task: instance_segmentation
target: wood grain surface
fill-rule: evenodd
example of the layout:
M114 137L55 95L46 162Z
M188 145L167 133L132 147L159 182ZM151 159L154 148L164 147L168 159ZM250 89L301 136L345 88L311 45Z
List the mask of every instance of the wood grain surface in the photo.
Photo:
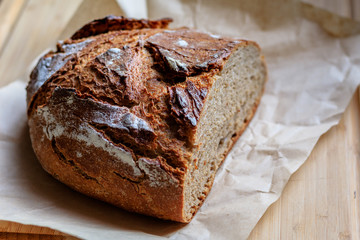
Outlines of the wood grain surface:
M358 88L342 118L339 124L331 129L321 137L304 165L291 177L280 198L269 208L253 230L249 239L327 239L356 240L360 239L360 142L360 92Z
M250 239L360 239L360 121L360 93L358 88L339 125L334 127L321 137L309 158L301 168L292 176L279 200L269 208L253 230L249 238ZM24 78L30 71L23 66L28 66L33 60L37 56L44 50L44 46L53 46L57 39L76 9L80 6L82 0L0 0L0 87L19 78ZM59 239L73 240L78 238L47 228L4 221L0 221L0 239L12 240ZM348 9L344 5L342 9Z

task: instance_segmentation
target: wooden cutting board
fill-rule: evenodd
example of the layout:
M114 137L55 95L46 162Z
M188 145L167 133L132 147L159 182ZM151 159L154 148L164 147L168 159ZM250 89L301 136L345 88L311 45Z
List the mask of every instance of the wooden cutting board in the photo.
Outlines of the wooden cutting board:
M290 179L280 199L269 208L253 230L249 239L360 239L360 106L360 93L358 88L340 123L322 136L307 161ZM43 51L43 46L52 46L74 12L82 2L82 0L0 0L0 87L18 78L23 78L28 72L23 70L23 66L27 66L31 61ZM4 221L0 221L0 239L34 240L39 239L63 239L72 240L76 238L52 229ZM41 44L36 36L42 35ZM56 22L56 27L51 23Z

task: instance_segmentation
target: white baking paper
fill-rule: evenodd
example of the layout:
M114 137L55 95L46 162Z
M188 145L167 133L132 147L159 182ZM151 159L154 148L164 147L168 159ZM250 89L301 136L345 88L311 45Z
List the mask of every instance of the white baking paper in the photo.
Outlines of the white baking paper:
M149 0L147 4L147 14L150 19L169 16L174 18L174 26L181 26L185 25L218 34L254 40L262 47L268 65L269 79L259 108L254 118L227 158L217 175L213 188L205 202L190 224L182 224L164 221L127 212L99 201L88 198L70 189L43 171L32 150L26 122L25 89L25 78L0 89L0 219L50 227L86 239L245 239L249 234L270 204L277 200L289 178L306 160L320 136L338 122L353 93L360 82L360 35L339 39L330 37L315 24L302 18L296 5L286 0L280 6L278 1L171 1ZM131 14L136 12L129 7L121 7Z

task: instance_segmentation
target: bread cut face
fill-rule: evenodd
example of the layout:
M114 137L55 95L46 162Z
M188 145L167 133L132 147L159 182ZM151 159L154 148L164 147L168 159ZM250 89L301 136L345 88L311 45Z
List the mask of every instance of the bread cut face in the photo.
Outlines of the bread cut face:
M169 18L157 21L139 20L110 16L89 23L67 40L58 43L57 52L50 52L41 58L31 74L27 90L28 120L33 148L43 168L57 179L78 191L130 211L179 222L189 222L203 203L212 186L216 172L235 142L244 130L253 116L260 101L266 79L266 70L264 61L257 44L250 41L229 39L189 29L168 29Z

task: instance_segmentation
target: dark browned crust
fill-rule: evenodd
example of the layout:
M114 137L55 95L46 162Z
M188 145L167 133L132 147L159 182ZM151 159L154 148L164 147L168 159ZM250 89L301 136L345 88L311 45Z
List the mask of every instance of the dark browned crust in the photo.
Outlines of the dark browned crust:
M43 57L31 75L31 79L27 89L28 97L28 117L33 148L44 169L61 181L80 192L105 201L128 210L160 218L183 222L190 222L183 214L184 200L184 180L194 148L193 144L198 122L208 93L213 84L213 76L220 72L229 56L237 47L255 43L245 41L219 38L187 29L176 30L173 38L166 28L170 20L166 19L157 21L126 19L122 17L107 17L87 24L75 34L73 38L58 44L57 52L50 52ZM110 148L121 149L131 154L135 168L142 173L135 174L129 166L119 163L115 170L112 164L116 161L116 157L97 147L89 147L74 136L84 136L84 128L96 132ZM54 124L45 121L46 117L64 125L59 128L68 135L57 135L50 132L56 128ZM166 183L170 181L174 184L154 187L150 174L159 175L160 181ZM248 124L247 121L236 136L236 140ZM180 41L175 47L173 40L179 41L180 36L188 45ZM174 59L178 67L171 66L169 58ZM140 166L147 166L146 171Z
M95 20L90 22L74 33L71 39L75 40L77 39L84 38L101 34L106 33L111 31L130 30L140 29L147 28L167 28L169 24L173 20L170 18L165 18L158 20L151 20L139 19L141 20L136 19L126 18L121 16L117 16L109 15L104 18Z
M66 63L73 61L76 57L76 53L80 51L93 41L92 39L88 39L77 43L76 41L72 42L59 42L57 45L57 50L56 54L51 51L41 58L40 59L30 75L30 81L27 87L27 102L29 103L33 95L37 92L41 85L55 73L65 66Z
M113 143L102 130L92 127L93 115L101 108L100 112L104 114L103 118L108 118L108 114L125 114L128 110L96 102L88 98L83 98L73 90L56 88L46 106L48 113L52 115L54 123L65 121L61 128L65 133L50 140L43 130L44 127L51 128L55 126L45 122L38 114L34 114L29 120L30 134L34 150L44 169L56 178L76 190L85 194L105 201L128 210L156 217L178 221L182 221L182 214L183 198L182 194L183 182L183 172L173 168L167 164L163 157L149 158L137 154L131 149L120 143ZM82 129L86 127L101 136L107 143L130 153L134 161L135 166L140 172L135 174L133 168L121 162L113 155L95 145L88 145L78 140L78 136L83 137L84 133L76 129ZM149 177L140 166L145 160L150 164L148 171L166 171L167 179L162 180L165 184L154 187ZM44 107L39 107L38 111L44 110ZM174 183L170 184L169 179ZM129 137L132 137L130 132Z
M154 65L164 76L164 80L172 84L176 84L169 88L170 97L171 115L175 117L176 122L181 126L178 131L179 135L187 139L190 146L194 144L194 136L196 128L208 91L212 85L211 77L221 70L225 62L233 51L239 44L246 45L248 42L243 40L239 41L220 37L184 28L184 29L162 31L151 36L146 41L146 46L152 54L155 61ZM194 80L188 77L192 76L196 76ZM180 84L175 83L180 82Z
M240 43L235 40L223 38L219 38L208 34L187 29L180 29L175 31L173 30L159 32L147 39L148 47L153 54L159 68L171 78L179 78L184 80L184 77L195 75L203 72L207 72L213 69L221 69L223 64L223 60L227 59L234 48Z
M65 89L57 86L52 95L52 101L49 101L48 105L53 103L54 98L58 104L66 104L66 99L71 99L71 105L78 107L71 109L71 113L90 125L95 128L100 129L105 129L116 132L120 136L128 141L130 139L134 142L140 144L140 143L149 144L155 140L156 135L150 125L144 120L131 113L129 108L125 107L120 107L102 103L95 101L89 96L77 93L75 89Z
M206 87L201 88L197 88L191 80L187 80L185 86L177 85L169 88L170 101L171 111L171 115L175 117L176 121L183 127L179 129L179 134L183 136L191 136L195 133L189 131L194 131L200 116L208 90Z

